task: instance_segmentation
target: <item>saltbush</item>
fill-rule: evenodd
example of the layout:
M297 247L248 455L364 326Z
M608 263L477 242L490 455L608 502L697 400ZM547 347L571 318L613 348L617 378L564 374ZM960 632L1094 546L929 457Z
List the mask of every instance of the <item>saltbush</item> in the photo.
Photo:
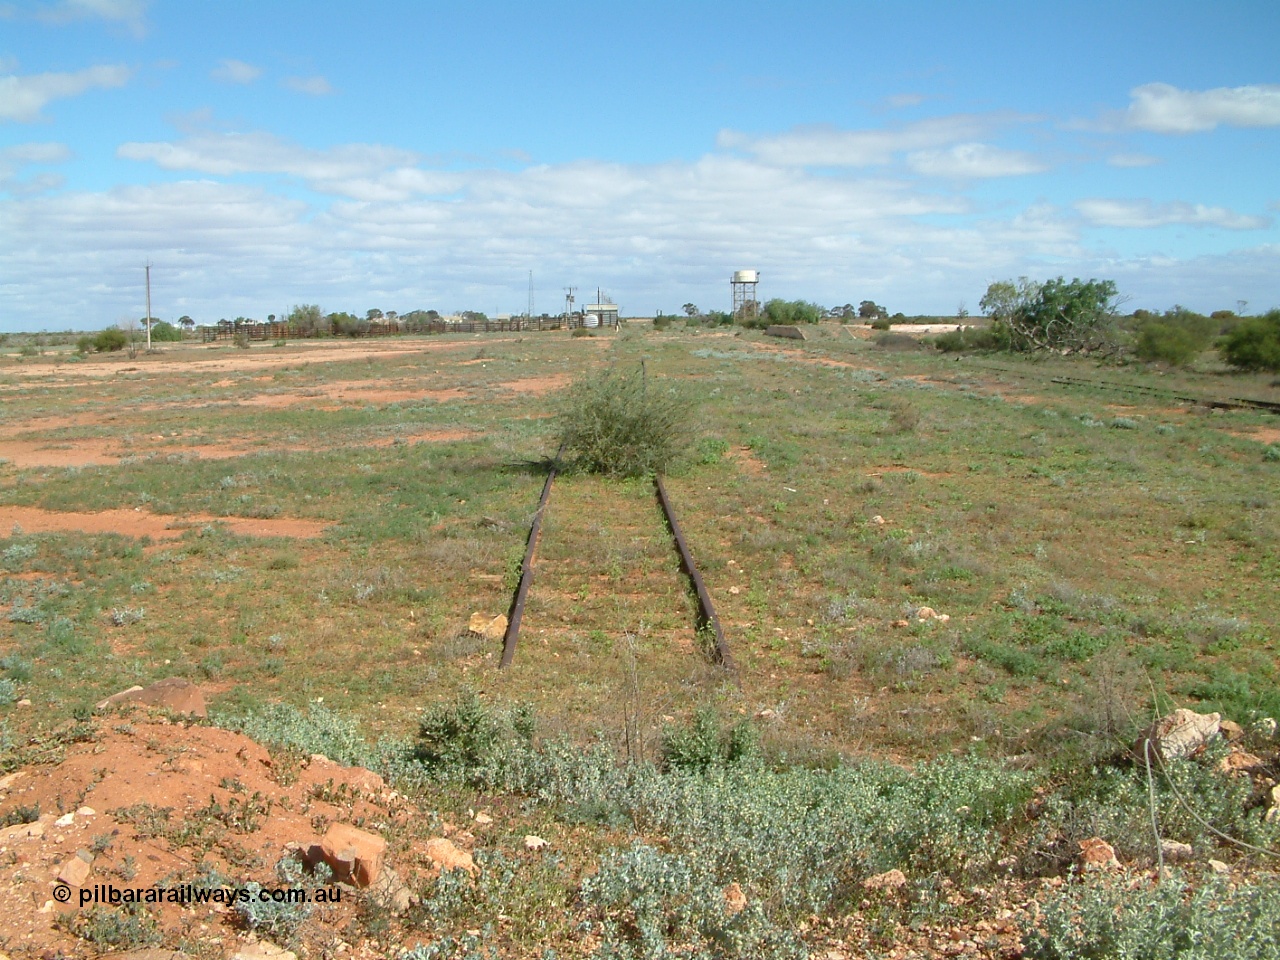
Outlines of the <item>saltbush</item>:
M642 369L626 371L614 368L575 383L565 393L558 416L560 442L579 468L613 477L630 477L665 473L685 456L693 441L691 401L680 391L659 379L647 380Z
M1280 889L1274 883L1237 885L1223 881L1210 882L1194 890L1175 879L1156 885L1145 879L1099 876L1087 882L1069 884L1042 904L1038 919L1024 931L1025 957L1035 960L1264 960L1280 956Z

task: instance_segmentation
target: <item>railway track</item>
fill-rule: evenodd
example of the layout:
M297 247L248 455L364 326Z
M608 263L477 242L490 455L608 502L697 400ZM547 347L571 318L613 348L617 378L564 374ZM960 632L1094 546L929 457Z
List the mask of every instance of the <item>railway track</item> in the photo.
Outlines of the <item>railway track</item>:
M1087 386L1115 390L1122 392L1174 400L1217 409L1259 409L1280 415L1280 402L1266 401L1247 398L1219 398L1195 396L1161 388L1074 377L1059 376L1051 378L1052 383L1069 386Z
M1235 410L1256 409L1280 415L1280 402L1236 397L1207 397L1185 393L1172 389L1098 379L1066 376L1052 376L1048 381L1057 385L1101 388L1148 397L1181 402L1217 409L1231 409ZM1010 374L1023 379L1031 379L1025 371L982 362L980 368Z
M654 477L654 491L680 560L680 567L697 601L698 614L695 626L698 633L707 637L711 659L720 667L736 674L736 667L711 597L678 521L672 500L660 478ZM509 611L500 668L508 668L514 661L524 614L535 575L535 561L554 482L559 472L560 451L552 463L530 526L518 584Z

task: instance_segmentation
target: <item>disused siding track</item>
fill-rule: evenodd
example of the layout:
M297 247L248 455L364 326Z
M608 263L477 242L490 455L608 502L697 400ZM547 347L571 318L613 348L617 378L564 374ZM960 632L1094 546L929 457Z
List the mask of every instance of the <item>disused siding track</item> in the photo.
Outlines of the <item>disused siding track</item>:
M720 666L731 671L736 670L717 614L709 592L693 558L692 553L680 527L670 498L660 478L655 477L655 486L658 500L679 554L682 572L686 575L697 599L699 611L697 625L698 632L710 632L713 642L713 659ZM508 668L514 659L524 611L534 574L534 561L542 524L555 478L558 472L559 452L551 467L532 521L521 568L520 580L511 604L500 667Z
M692 554L677 521L674 509L660 477L655 476L655 485L659 501L680 555L682 568L691 582L699 602L699 631L710 630L714 638L714 659L721 666L731 671L735 669L719 619L716 613L709 593L693 559Z
M557 472L562 449L551 464L531 526L522 563L520 580L508 616L508 624L504 639L504 647L499 667L507 668L514 658L522 616L533 577L534 560L543 518Z
M1159 388L1074 377L1059 376L1051 378L1052 383L1068 386L1089 386L1158 398L1175 400L1196 405L1219 409L1259 409L1280 415L1280 402L1267 401L1245 398L1219 398L1194 396Z

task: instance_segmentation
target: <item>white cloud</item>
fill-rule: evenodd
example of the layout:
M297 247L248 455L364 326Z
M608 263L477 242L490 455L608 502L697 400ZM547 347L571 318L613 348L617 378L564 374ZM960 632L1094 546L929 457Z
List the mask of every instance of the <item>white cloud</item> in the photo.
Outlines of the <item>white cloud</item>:
M1015 176L1044 172L1048 166L1026 152L1004 149L981 143L962 143L946 149L917 151L907 154L907 165L918 173L928 176L955 179L976 179Z
M1159 158L1139 153L1121 153L1110 156L1107 161L1109 165L1120 168L1143 168L1158 165L1162 162Z
M917 105L921 103L926 99L924 95L916 93L902 93L889 96L885 98L885 104L891 108L899 109Z
M453 188L448 178L413 168L419 157L408 150L369 144L353 144L324 149L306 148L266 133L201 133L177 142L125 143L118 148L117 155L125 159L153 162L165 169L191 171L220 176L250 173L270 173L297 177L319 191L364 199L402 199L415 193L430 193Z
M22 76L12 75L0 77L0 121L30 122L39 118L41 110L52 100L76 96L96 87L107 88L124 86L132 72L125 66L98 66L72 73L47 73Z
M1208 226L1234 230L1253 230L1267 228L1272 222L1270 218L1240 214L1226 208L1180 202L1157 204L1148 199L1130 200L1088 199L1077 202L1075 206L1082 216L1093 225L1128 228L1150 228L1171 225Z
M893 128L878 130L842 130L828 126L797 128L782 134L758 137L731 130L721 130L716 142L721 148L741 151L769 164L797 166L858 167L888 164L897 153L922 150L972 141L1001 126L1034 118L1004 113L1000 114L959 114L927 119Z
M145 15L149 0L61 0L38 9L36 16L46 23L58 25L85 19L100 19L120 23L128 27L137 36L142 36L146 29Z
M17 178L25 166L36 164L55 164L68 160L72 154L65 144L57 143L26 143L0 149L0 191L18 196L30 196L58 188L65 181L61 175L49 172L43 172L23 181Z
M1133 128L1155 132L1181 134L1211 130L1220 125L1243 127L1280 126L1280 85L1251 85L1232 88L1218 88L1202 91L1186 91L1164 83L1151 83L1131 90L1131 102L1125 115L1126 124Z
M223 59L215 69L210 74L213 79L223 82L243 85L253 83L262 73L262 69L258 67L242 61L233 59Z
M334 92L329 82L323 76L318 75L310 77L287 77L283 82L285 86L293 91L315 96L324 96Z

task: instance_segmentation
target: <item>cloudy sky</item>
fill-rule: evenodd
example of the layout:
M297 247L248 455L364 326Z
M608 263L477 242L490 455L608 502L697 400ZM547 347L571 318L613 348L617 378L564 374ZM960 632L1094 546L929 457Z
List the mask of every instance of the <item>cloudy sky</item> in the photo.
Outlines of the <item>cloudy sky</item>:
M565 285L612 293L627 314L728 307L731 270L760 269L762 296L811 299L827 305L871 299L908 314L975 310L988 282L1023 275L1111 278L1133 306L1264 309L1280 305L1280 10L1275 0L1035 3L877 2L410 2L119 0L0 0L0 329L96 329L143 313L143 264L153 263L153 313L164 318L262 317L308 301L330 310L524 311L533 270L537 311L560 309Z

